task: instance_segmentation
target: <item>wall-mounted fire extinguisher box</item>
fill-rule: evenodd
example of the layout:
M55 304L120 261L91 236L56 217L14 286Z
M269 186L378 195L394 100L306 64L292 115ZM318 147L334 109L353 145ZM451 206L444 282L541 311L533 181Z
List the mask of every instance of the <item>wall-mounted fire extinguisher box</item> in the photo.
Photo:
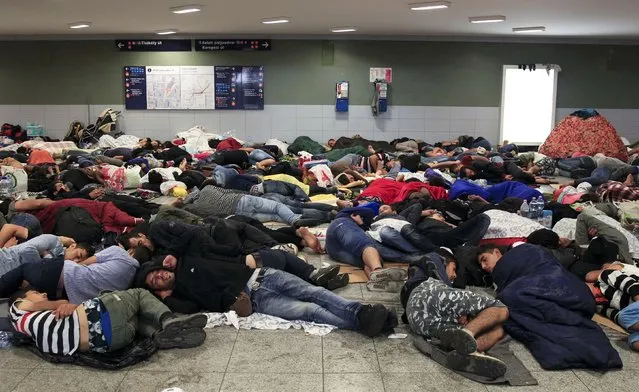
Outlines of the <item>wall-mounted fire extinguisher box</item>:
M348 112L349 100L348 95L349 97L349 82L347 81L336 82L336 102L335 104L336 112Z

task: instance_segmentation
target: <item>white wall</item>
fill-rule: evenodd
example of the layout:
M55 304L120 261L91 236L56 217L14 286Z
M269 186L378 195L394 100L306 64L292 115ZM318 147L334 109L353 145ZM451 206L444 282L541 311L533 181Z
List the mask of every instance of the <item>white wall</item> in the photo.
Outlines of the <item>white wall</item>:
M432 143L464 134L474 136L483 136L493 143L498 142L500 109L496 107L450 107L390 106L388 112L374 119L369 106L350 106L348 113L336 113L332 105L269 105L262 111L125 111L121 105L110 105L116 110L123 111L118 125L122 131L141 137L147 136L162 140L169 140L178 132L200 124L211 132L223 133L232 129L236 129L236 136L251 142L258 142L273 137L290 142L297 136L305 135L322 142L332 138L357 134L369 139L389 141L398 137L418 138ZM41 123L50 137L63 138L71 121L79 120L86 124L88 119L93 122L107 105L92 106L78 105L0 105L0 123L11 123L24 125L28 122ZM603 109L601 113L616 127L620 135L632 141L639 140L639 110ZM557 109L557 122L577 109Z

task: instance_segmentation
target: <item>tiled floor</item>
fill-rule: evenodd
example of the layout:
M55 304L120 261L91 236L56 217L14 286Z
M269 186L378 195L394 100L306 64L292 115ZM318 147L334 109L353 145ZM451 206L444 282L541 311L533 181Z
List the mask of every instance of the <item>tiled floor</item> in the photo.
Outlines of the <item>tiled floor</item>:
M569 371L553 372L543 371L527 350L519 343L512 342L510 346L539 382L539 386L518 388L482 385L460 377L419 353L413 346L411 334L407 339L368 338L354 332L338 330L323 337L305 335L301 330L272 331L248 330L237 331L231 327L221 327L208 330L205 345L194 349L161 351L148 361L123 371L101 371L69 365L54 365L43 361L29 352L18 349L0 349L0 392L9 391L102 391L144 392L159 391L171 387L180 387L186 392L220 391L237 392L242 391L315 392L442 391L451 392L508 390L513 392L556 391L560 392L595 391L637 391L639 379L639 354L630 352L624 342L614 342L624 361L624 370L605 374L583 371ZM350 299L399 306L397 295L369 293L363 285L350 285L337 292ZM326 256L307 255L308 261L318 266L327 260ZM409 332L403 327L397 332Z

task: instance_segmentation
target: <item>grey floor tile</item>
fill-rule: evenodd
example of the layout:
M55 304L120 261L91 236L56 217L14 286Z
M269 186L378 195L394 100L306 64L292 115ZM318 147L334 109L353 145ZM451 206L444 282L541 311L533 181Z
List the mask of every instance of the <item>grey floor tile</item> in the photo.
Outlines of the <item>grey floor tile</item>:
M36 355L25 349L14 347L12 348L4 349L0 349L0 368L5 369L33 369L46 362Z
M323 337L323 360L324 372L329 373L354 373L363 372L368 373L375 372L379 372L379 366L373 340L356 332L346 331L336 331Z
M584 384L572 371L567 370L565 371L539 371L531 372L532 376L537 379L539 385L535 386L524 386L520 387L502 386L487 386L489 392L541 392L545 391L562 392L588 392L588 388Z
M13 391L20 392L47 391L54 391L93 392L97 391L106 392L115 392L125 375L125 372L115 372L92 370L61 370L47 369L32 372L22 381L17 386Z
M516 356L526 367L530 371L541 371L543 370L537 361L526 347L519 343L514 341L510 343L510 347L513 352Z
M639 388L639 371L629 370L621 370L619 371L610 371L604 374L590 371L573 371L576 375L588 388L591 392L608 392L612 391L617 392L636 392Z
M639 353L631 350L626 340L621 341L617 340L611 342L612 346L618 351L623 364L625 370L639 370Z
M132 391L139 392L158 392L171 387L178 387L185 391L192 392L203 392L218 391L221 385L225 373L200 373L196 372L176 373L169 371L158 372L140 371L130 371L125 377L118 389L119 392L128 392Z
M271 392L275 391L280 392L319 392L323 391L323 385L322 374L311 374L307 373L289 374L282 374L272 373L268 374L252 373L229 373L225 374L224 380L220 392Z
M0 372L0 392L9 392L13 390L25 377L33 371L32 369L3 369Z
M486 387L482 384L466 379L443 368L432 372L424 373L412 373L408 375L405 373L382 373L384 387L386 392L419 392L423 391L434 392L486 392Z
M269 373L273 372L286 373L322 373L321 338L317 336L305 335L303 331L297 330L265 331L259 330L242 330L238 335L228 368L228 372L244 373Z
M391 293L370 291L364 286L362 289L363 297L365 302L373 302L394 303L400 303L400 293Z
M324 374L324 392L384 392L384 387L380 373L343 373L339 374Z
M225 372L237 335L236 333L207 333L207 339L201 346L190 349L160 350L147 361L134 366L132 370L139 370L150 371L154 370L161 371L171 370L179 373L196 372Z
M433 371L439 367L437 363L427 357L416 349L413 344L413 339L410 335L405 339L389 339L385 337L375 338L375 346L381 371L390 373L423 372Z
M224 325L220 326L211 328L207 328L204 330L208 333L221 333L236 334L238 333L238 329L231 325Z
M354 284L349 284L344 287L332 291L336 294L348 299L356 300L361 301L363 300L362 289L363 284L358 283Z

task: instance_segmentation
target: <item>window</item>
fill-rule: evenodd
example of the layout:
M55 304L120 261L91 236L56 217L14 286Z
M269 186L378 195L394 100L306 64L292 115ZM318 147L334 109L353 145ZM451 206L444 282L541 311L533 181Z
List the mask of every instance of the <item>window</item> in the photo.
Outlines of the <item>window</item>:
M534 71L520 69L518 65L504 65L503 73L500 142L504 140L521 145L539 145L543 143L555 125L557 74L561 69L557 66L549 66L537 64Z

